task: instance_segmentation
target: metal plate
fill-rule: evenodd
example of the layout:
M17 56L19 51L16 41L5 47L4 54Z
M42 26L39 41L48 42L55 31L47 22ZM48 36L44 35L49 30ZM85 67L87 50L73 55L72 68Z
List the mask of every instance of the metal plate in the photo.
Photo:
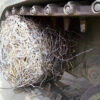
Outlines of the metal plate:
M91 88L84 93L86 94L83 94L80 100L100 100L100 85L97 86L92 88Z

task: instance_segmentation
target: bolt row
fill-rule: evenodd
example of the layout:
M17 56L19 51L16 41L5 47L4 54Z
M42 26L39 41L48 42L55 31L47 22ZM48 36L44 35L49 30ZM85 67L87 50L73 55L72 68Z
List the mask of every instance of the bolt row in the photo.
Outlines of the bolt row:
M91 6L88 5L87 7L87 5L85 6L78 3L74 1L69 1L69 2L62 7L62 6L54 4L49 4L44 7L42 6L34 5L31 7L27 7L23 6L19 8L12 7L10 11L6 11L5 13L5 17L6 17L13 14L13 15L17 14L18 15L25 15L40 16L65 16L70 15L68 16L75 15L77 16L78 14L79 16L86 15L84 16L89 15L95 15L95 13L100 13L100 1L98 2L94 1L96 2L93 2Z
M49 4L44 7L35 5L30 8L31 7L27 7L23 6L19 8L12 7L11 10L12 11L6 11L5 13L5 17L10 16L8 15L12 14L15 15L13 14L27 15L46 15L44 16L48 15L46 16L51 15L56 15L54 16L58 15L56 16L60 15L58 16L63 15L71 15L75 13L76 5L76 3L71 1L67 3L64 7L54 4Z

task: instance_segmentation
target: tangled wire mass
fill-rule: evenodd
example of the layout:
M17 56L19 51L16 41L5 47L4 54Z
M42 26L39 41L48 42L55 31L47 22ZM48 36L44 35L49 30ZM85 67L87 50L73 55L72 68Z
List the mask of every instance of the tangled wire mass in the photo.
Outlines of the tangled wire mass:
M6 20L2 22L0 36L0 67L5 78L10 82L12 86L16 88L20 87L29 86L31 85L34 86L39 83L40 86L41 84L47 80L51 80L57 78L55 77L61 76L62 73L64 69L63 66L65 61L66 62L68 58L68 47L66 39L59 33L58 33L54 30L48 27L45 28L45 29L40 25L34 22L33 20L22 17L15 15L13 16L9 16Z

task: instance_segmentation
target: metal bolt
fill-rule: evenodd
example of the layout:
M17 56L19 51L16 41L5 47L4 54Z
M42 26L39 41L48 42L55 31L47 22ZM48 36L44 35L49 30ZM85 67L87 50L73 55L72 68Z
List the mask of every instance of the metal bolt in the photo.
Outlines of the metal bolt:
M92 3L91 8L92 12L95 13L100 13L100 1L96 1Z
M16 12L16 10L14 6L12 9L12 14L15 14Z
M7 10L5 13L5 17L7 18L10 14L11 13Z
M93 79L97 79L98 75L96 72L93 72L91 75L91 76Z
M23 5L20 9L20 14L23 14L25 11L25 7Z
M57 5L52 4L48 4L44 9L44 14L47 15L51 15L56 12L58 8L57 9Z
M35 6L34 5L30 11L31 14L35 15L37 12L37 10Z
M51 9L50 5L47 5L44 9L44 14L47 15L52 14L52 7Z
M38 6L33 6L30 11L30 15L31 14L35 15L42 12L42 7Z
M89 75L90 79L94 79L93 80L97 79L99 75L97 71L98 70L91 70L90 74Z
M74 14L76 10L76 6L75 2L68 2L64 7L63 9L64 13L64 14L69 15Z

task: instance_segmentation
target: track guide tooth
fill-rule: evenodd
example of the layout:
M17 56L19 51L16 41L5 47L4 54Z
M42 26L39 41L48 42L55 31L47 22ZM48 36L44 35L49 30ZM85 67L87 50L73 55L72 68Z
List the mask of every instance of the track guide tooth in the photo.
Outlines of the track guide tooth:
M52 15L56 12L58 12L58 6L54 4L48 4L44 9L44 15Z
M23 5L20 9L20 14L23 14L25 11L25 7Z
M38 6L32 6L32 8L30 10L30 14L35 15L41 14L42 12L42 7Z
M20 10L19 14L22 15L30 15L29 11L30 9L31 8L22 6L20 9Z
M9 15L10 17L10 11L7 10L5 13L5 14L6 19Z
M76 11L77 6L79 6L79 5L75 3L77 2L70 1L64 6L63 10L65 15L70 15L75 13Z
M11 12L13 15L17 13L17 10L14 6L11 11Z

